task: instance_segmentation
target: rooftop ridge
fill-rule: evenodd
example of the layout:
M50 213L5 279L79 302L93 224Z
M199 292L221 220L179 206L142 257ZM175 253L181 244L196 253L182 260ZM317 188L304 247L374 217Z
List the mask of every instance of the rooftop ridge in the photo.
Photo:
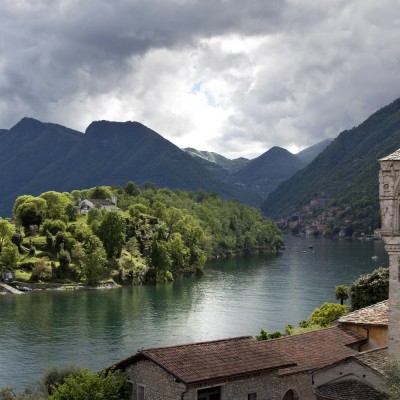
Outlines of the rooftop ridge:
M239 336L241 337L226 338L207 341L195 342L179 344L165 346L146 348L142 348L138 350L142 352L150 351L166 349L188 347L192 347L200 345L214 344L218 343L227 342L246 340L257 341L251 336Z

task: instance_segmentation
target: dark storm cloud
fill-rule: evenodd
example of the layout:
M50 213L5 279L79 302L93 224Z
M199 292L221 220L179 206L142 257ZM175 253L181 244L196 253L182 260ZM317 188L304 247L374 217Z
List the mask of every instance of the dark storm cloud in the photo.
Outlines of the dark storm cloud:
M83 130L92 119L109 118L121 120L137 118L173 141L198 136L204 121L210 120L202 135L206 149L232 154L261 152L275 145L293 149L307 146L359 123L372 112L399 96L400 47L398 41L400 30L400 7L396 0L368 0L317 2L313 0L260 1L226 0L113 0L46 0L5 0L0 8L0 128L8 128L25 115Z

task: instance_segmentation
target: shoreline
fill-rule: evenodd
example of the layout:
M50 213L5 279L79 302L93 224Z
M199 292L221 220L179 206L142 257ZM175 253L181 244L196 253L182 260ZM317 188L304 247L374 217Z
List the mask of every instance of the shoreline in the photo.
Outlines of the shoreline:
M33 291L48 290L96 290L113 289L122 287L122 285L110 282L105 283L94 286L95 285L89 285L78 283L31 283L27 282L13 281L10 285L8 282L8 285L18 290L22 293L20 294L28 293ZM0 295L10 295L15 294L10 292L3 288L0 288Z

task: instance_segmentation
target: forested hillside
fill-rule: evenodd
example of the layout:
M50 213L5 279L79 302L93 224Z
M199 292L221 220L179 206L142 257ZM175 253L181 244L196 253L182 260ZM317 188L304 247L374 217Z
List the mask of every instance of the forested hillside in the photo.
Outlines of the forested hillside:
M200 190L194 193L181 190L157 189L153 184L145 184L140 188L131 181L124 188L103 186L85 190L75 190L70 193L50 191L37 196L25 195L19 196L14 203L12 221L0 218L0 269L17 270L17 279L32 282L79 282L94 283L112 280L125 284L169 281L181 276L201 273L207 258L263 251L277 253L283 243L276 225L262 217L260 211L234 201L224 201L216 195ZM83 206L82 199L87 199L85 214L79 212ZM107 210L98 209L100 203L106 204ZM117 201L117 208L110 199Z
M97 185L124 185L128 180L133 180L139 184L150 181L161 187L178 188L189 190L202 189L219 194L225 198L234 198L248 204L259 205L262 199L255 194L248 192L220 180L198 163L194 159L157 133L137 122L126 122L122 123L103 121L94 122L89 126L84 134L55 124L45 123L32 119L24 118L10 130L0 132L0 166L2 173L0 177L0 215L10 215L12 204L17 196L26 193L39 194L46 190L69 191L75 188L82 188Z
M305 214L304 208L312 201L322 197L325 201L327 207L334 206L342 211L341 218L356 229L370 231L378 227L380 223L379 215L378 180L379 165L378 159L393 152L400 147L400 98L375 113L359 126L343 132L313 161L305 168L283 183L272 193L268 197L262 206L262 210L267 216L275 218L281 217L286 218L294 214Z
M287 150L279 147L274 147L269 150L258 157L252 160L244 167L231 175L230 182L249 190L257 190L261 192L264 198L282 182L289 178L296 172L303 168L306 164Z

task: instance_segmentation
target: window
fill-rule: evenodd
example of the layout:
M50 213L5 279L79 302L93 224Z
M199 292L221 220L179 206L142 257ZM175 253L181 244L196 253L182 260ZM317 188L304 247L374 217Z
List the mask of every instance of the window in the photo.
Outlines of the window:
M248 396L248 400L257 400L257 393L253 392L254 393L249 393Z
M134 396L134 389L133 391L134 386L132 382L131 381L127 381L127 392L128 398L129 400L133 400L134 399L133 394Z
M137 400L145 400L145 387L143 385L139 384L137 384Z
M197 391L197 400L220 400L222 399L221 394L221 386L217 386L219 387L214 387L205 389L201 389Z

